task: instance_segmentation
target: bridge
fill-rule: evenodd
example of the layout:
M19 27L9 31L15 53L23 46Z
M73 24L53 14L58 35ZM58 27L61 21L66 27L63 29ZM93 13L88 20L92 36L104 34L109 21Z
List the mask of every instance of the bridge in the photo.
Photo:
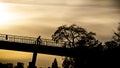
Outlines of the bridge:
M72 57L75 56L79 56L79 52L76 52L74 49L70 48L65 48L61 46L65 45L61 42L62 43L57 43L53 41L50 39L42 39L42 40L41 44L38 45L36 41L37 38L33 37L20 36L14 35L0 34L0 49L14 50L19 51L29 52L33 52L33 56L32 61L30 64L31 66L35 66L35 65L37 54L38 53L48 54L62 56L68 56ZM71 53L74 52L76 53ZM33 68L35 67L30 67Z
M73 56L73 54L69 53L71 49L69 48L65 48L61 46L65 45L61 42L62 43L57 43L50 39L42 39L42 41L40 45L38 45L36 40L38 39L34 37L20 36L14 35L0 34L0 49L14 50L18 51L31 52L37 51L37 53L49 54L53 55L64 56Z

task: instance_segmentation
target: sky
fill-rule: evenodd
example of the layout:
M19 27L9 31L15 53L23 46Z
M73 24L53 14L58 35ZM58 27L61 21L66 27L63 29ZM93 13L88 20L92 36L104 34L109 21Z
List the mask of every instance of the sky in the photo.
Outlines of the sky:
M88 31L91 31L96 33L97 35L96 34L97 39L103 42L111 39L114 31L116 31L117 26L120 21L120 0L0 0L0 33L1 33L26 36L36 37L40 35L41 35L42 38L51 38L51 36L57 28L58 27L62 25L68 25L75 24L84 28ZM31 56L31 53L20 53L21 54L17 56L19 57L24 56L30 56L29 58L25 58L27 62L28 59L30 60ZM8 51L0 50L0 54L6 56L11 53L11 51ZM49 64L50 62L49 63L45 62L49 59L43 58L42 59L43 62ZM51 56L51 63L56 56ZM41 55L37 58L41 61L40 57L44 56L43 55L44 54L39 54ZM8 59L8 57L6 57L0 56L0 59L4 59L2 58ZM59 57L57 56L58 57L60 62L61 62L61 57ZM20 54L18 53L20 52L12 52L14 53ZM11 59L15 57L11 55ZM41 62L37 61L38 64ZM47 57L48 57L48 55L44 55ZM18 59L17 57L16 59ZM23 55L24 54L26 55ZM44 67L44 64L43 65Z

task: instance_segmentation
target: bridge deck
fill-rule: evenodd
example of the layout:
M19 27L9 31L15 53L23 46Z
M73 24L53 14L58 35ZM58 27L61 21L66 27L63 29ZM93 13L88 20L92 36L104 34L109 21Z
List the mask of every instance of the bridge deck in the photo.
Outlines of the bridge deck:
M0 34L0 49L14 50L19 51L30 52L34 52L36 51L38 53L49 54L54 55L65 56L78 57L84 54L86 54L87 51L84 49L84 50L81 48L82 49L78 48L80 49L76 48L66 48L62 47L63 45L63 43L56 43L53 41L49 39L42 39L42 43L39 45L36 44L36 39L38 38L32 37L20 36L12 35ZM7 35L7 39L6 37Z

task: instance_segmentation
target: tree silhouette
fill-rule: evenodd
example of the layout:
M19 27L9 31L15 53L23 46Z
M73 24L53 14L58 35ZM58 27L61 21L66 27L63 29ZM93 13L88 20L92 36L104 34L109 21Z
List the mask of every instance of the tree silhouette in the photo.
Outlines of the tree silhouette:
M92 46L98 43L95 37L95 33L91 32L87 32L84 28L78 27L78 26L74 24L69 26L64 25L59 27L58 28L54 33L52 36L52 38L55 42L56 40L56 43L61 42L65 43L64 44L63 48L64 47L73 48L80 46Z
M110 49L116 48L116 47L120 46L120 22L117 29L117 32L114 32L114 35L111 41L109 41L105 42L106 46Z
M61 42L65 43L64 44L63 47L70 48L74 48L83 46L87 46L92 47L96 46L99 42L100 41L96 40L95 36L96 34L92 32L87 32L85 29L74 24L69 26L64 25L59 27L58 28L54 33L52 36L52 41L53 39L56 43ZM79 67L79 61L80 63L79 58L74 58L66 57L63 62L63 67L66 68L75 67L76 66L77 68L77 64Z
M58 64L56 58L55 58L53 63L52 64L52 68L58 68Z
M117 43L118 46L120 46L120 22L117 29L117 32L114 32L113 40Z

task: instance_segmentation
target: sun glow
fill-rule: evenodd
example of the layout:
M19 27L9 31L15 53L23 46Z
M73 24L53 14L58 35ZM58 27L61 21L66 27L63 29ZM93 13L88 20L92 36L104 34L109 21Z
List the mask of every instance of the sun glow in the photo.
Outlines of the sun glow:
M15 19L14 14L15 13L13 13L9 10L9 6L4 4L5 3L0 3L0 26L4 26L10 24L10 20L11 21Z

